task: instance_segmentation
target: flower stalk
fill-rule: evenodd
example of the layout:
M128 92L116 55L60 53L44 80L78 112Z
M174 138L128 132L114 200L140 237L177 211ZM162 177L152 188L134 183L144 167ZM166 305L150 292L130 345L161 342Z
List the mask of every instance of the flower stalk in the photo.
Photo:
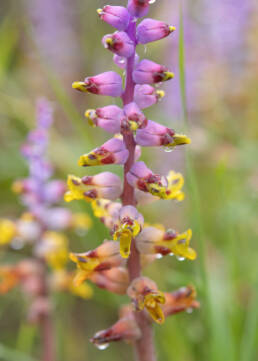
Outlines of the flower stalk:
M131 300L128 312L112 326L95 334L91 341L100 349L106 348L111 341L123 340L134 344L136 361L157 361L153 337L152 322L162 324L168 316L200 306L195 300L196 293L192 287L188 291L174 294L160 292L154 281L142 275L142 270L144 266L168 254L174 255L180 260L194 260L197 254L189 245L192 234L190 230L182 233L172 230L166 230L161 226L146 226L143 217L136 208L141 199L139 193L149 196L150 201L163 200L174 200L181 201L185 198L182 189L184 182L183 175L170 170L166 177L152 172L143 162L139 161L141 146L150 146L172 148L190 143L190 139L186 136L146 118L142 110L156 103L166 94L161 90L157 90L151 86L172 79L175 75L164 66L147 59L140 60L136 52L137 45L144 44L165 38L175 31L174 27L159 21L147 18L137 25L138 19L148 13L152 0L128 0L127 8L119 6L109 6L96 10L101 19L120 31L104 36L102 42L105 48L115 54L113 60L118 67L125 70L125 88L122 87L122 80L118 74L110 71L94 76L86 77L84 81L74 82L72 87L83 92L122 98L123 109L113 105L94 110L90 109L84 112L91 126L99 126L109 133L121 133L99 147L80 157L79 165L88 167L103 164L123 164L123 187L115 175L106 176L107 172L81 178L68 176L68 190L65 200L82 199L91 203L94 215L102 221L109 230L114 241L107 240L94 250L79 254L71 254L70 258L76 263L79 270L75 278L77 285L88 279L100 287L112 292L128 295ZM113 144L116 138L120 139L119 146L115 148ZM116 242L121 243L116 248Z

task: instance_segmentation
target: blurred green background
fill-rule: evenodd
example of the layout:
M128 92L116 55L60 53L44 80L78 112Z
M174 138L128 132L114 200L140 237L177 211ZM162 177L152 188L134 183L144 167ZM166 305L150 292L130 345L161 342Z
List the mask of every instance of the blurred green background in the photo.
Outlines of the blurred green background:
M154 171L165 173L172 169L184 172L186 199L183 203L159 202L140 208L147 222L161 222L182 232L190 226L193 230L192 246L199 252L196 262L179 262L171 257L156 261L144 271L158 283L160 290L172 290L191 283L196 286L201 308L190 314L181 314L168 318L164 326L155 326L158 359L164 361L258 361L258 271L257 264L258 244L257 240L258 230L257 212L258 208L258 67L257 63L258 43L258 13L256 0L245 0L244 4L238 0L210 1L205 0L185 1L158 0L151 7L150 16L177 25L177 31L170 38L140 49L139 54L170 66L176 75L175 82L162 86L166 91L166 99L146 111L148 118L187 133L193 141L187 150L180 148L168 154L159 149L143 149L143 158ZM35 103L38 97L45 96L54 103L55 121L51 131L49 156L55 166L55 178L64 179L68 173L86 175L77 165L77 158L109 138L101 129L93 129L88 126L83 116L85 109L110 104L110 99L77 93L71 90L71 82L107 70L118 70L112 62L112 55L102 48L101 37L113 29L98 19L95 10L105 4L105 0L22 0L0 0L0 194L1 200L0 217L18 218L23 209L16 196L11 191L12 181L27 175L28 169L18 150L35 122ZM65 294L54 296L58 360L67 361L106 360L132 361L131 347L123 344L113 344L105 351L98 351L88 340L96 331L106 328L116 321L119 305L127 302L127 298L110 294L95 287L95 297L87 302ZM26 302L17 289L0 298L0 361L31 361L39 359L39 336L35 327L25 322ZM94 220L94 225L85 238L71 235L70 248L75 251L83 251L95 247L109 234L99 220ZM13 261L17 256L5 250L0 253L1 264ZM91 214L90 208L81 201L66 205L76 210L84 210ZM114 0L111 5L125 5L126 1ZM121 175L120 167L109 167L113 171ZM90 174L101 171L99 167L86 172Z

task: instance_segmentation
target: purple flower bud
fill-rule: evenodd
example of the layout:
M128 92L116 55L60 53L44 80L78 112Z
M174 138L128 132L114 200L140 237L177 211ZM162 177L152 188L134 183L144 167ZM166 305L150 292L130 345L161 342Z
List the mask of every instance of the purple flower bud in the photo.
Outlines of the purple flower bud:
M104 47L108 49L114 53L122 57L128 58L129 57L134 53L135 45L134 43L127 34L126 32L116 32L114 33L105 35L102 40Z
M122 124L125 129L136 130L139 128L143 128L146 127L148 121L145 116L141 111L137 104L134 102L127 104L124 108L124 112L126 116L126 124Z
M134 187L139 187L138 183L140 178L147 178L153 175L152 171L149 169L143 161L142 161L134 164L126 176L129 184Z
M124 117L124 113L122 109L115 105L111 105L101 108L97 108L96 110L92 109L86 110L85 115L89 122L92 126L98 126L102 128L108 132L113 134L118 133L120 133L121 125L121 123Z
M84 82L77 81L72 84L73 88L83 92L89 92L94 94L110 96L114 97L121 96L123 90L122 85L122 80L119 74L110 70L109 72L105 72L95 76L91 77L87 77Z
M102 20L106 22L119 30L125 30L128 26L130 18L130 15L128 11L125 7L119 6L113 6L107 5L102 9L98 9L97 12Z
M157 83L169 80L173 78L174 74L168 70L165 66L161 65L149 60L145 59L144 59L136 66L134 71L133 72L133 79L135 83L140 84L146 84Z
M126 147L122 139L112 138L100 147L95 149L89 153L81 156L78 162L78 166L91 166L109 164L124 164L128 158L129 152Z
M175 31L175 27L169 25L163 22L156 20L148 18L149 19L145 19L138 25L137 30L137 39L139 43L144 44L158 40L159 40L168 36L171 32Z
M168 148L172 148L178 145L188 144L191 142L189 138L182 134L176 134L173 130L153 121L149 120L147 126L144 130L138 129L136 135L136 141L138 145L145 146L164 146Z
M137 17L141 17L145 16L148 12L149 10L150 0L129 0L128 3L128 7L127 5L128 10L133 16Z
M113 58L114 63L119 67L119 68L124 69L126 68L127 60L126 58L120 56L115 54ZM135 65L139 63L139 55L137 54L135 54Z
M167 145L171 143L173 143L173 136L175 133L173 130L166 127L150 120L149 119L147 127L143 130L138 130L136 134L136 143L142 146L156 146Z
M143 85L138 84L135 86L134 95L134 100L137 105L142 109L149 107L154 104L156 104L159 100L165 96L165 92L161 90L157 90L153 87L147 84L143 84Z

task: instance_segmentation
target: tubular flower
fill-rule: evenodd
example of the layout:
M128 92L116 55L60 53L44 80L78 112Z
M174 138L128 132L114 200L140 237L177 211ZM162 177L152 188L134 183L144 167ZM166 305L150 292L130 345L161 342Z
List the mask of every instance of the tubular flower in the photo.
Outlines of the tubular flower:
M164 231L155 227L145 227L141 232L136 239L136 246L139 252L146 254L159 254L163 256L168 254L172 255L176 255L180 259L184 259L195 260L197 255L193 249L189 247L191 236L192 238L192 232L190 229L185 232L180 234L175 231L171 230Z
M171 34L171 33L176 30L174 26L170 26L167 24L163 22L148 18L149 19L144 19L138 26L136 32L137 39L138 43L145 44L164 38Z
M129 285L129 279L128 272L125 268L119 267L114 267L108 270L98 272L94 272L90 275L89 279L94 283L100 288L102 288L114 293L119 294L126 294L126 291Z
M114 225L118 222L119 216L119 212L122 206L121 203L114 202L104 199L100 199L92 202L91 203L91 204L95 217L99 218L105 225L105 226L111 230L113 229Z
M155 282L150 279L146 277L140 277L133 280L129 287L127 291L128 296L130 297L137 311L141 311L145 308L156 323L162 324L165 320L161 305L165 303L165 297L163 293L159 291Z
M98 126L102 128L108 132L113 134L118 133L120 133L121 125L121 123L124 118L124 113L122 109L115 105L110 105L105 107L96 109L97 110L91 109L87 110L85 113L86 118L87 118L90 125L94 126Z
M105 35L102 40L104 47L108 49L114 53L122 57L127 58L133 55L134 51L134 43L127 34L126 32L116 32L114 33Z
M165 96L165 92L162 90L157 90L153 87L147 84L138 84L135 86L134 95L134 100L137 105L142 109L149 107L156 103Z
M85 78L84 82L80 81L77 81L72 84L72 87L77 90L84 92L87 92L95 94L116 97L121 96L122 92L122 78L116 72L111 71L105 72L95 76Z
M146 128L137 130L136 135L136 141L138 145L145 146L163 146L167 148L173 148L178 145L188 144L190 143L190 139L184 135L179 134L175 134L174 130L171 129L150 120L149 120Z
M123 164L126 162L129 153L123 141L116 138L112 138L102 145L102 146L95 149L89 153L81 156L78 162L78 166L92 166L108 164Z
M15 223L7 219L0 219L0 246L9 244L12 241L16 234L16 228Z
M123 306L122 312L120 312L120 317L118 321L114 325L107 329L97 332L90 340L94 345L100 349L104 349L108 346L110 342L120 341L131 342L138 340L141 336L141 331L139 328L131 310Z
M103 198L113 200L117 198L121 193L121 181L119 177L114 174L110 172L104 172L94 176L86 176L82 178L79 178L73 175L69 175L67 183L69 190L66 192L64 197L65 201L69 202L73 200L77 200L84 199L89 202L99 198Z
M107 5L102 9L98 9L97 12L102 20L119 30L125 30L128 26L130 19L130 15L127 9L121 6L113 6Z
M122 127L126 130L136 131L139 127L140 129L146 127L148 121L144 114L143 114L138 106L135 102L133 102L128 104L124 107L124 111L126 118L126 124Z
M128 3L128 11L134 16L138 18L141 17L145 16L148 12L149 11L149 7L150 1L148 0L129 0Z
M158 83L166 81L171 79L174 78L174 74L168 70L165 66L161 65L158 64L152 61L145 59L144 59L137 64L134 71L133 72L133 79L136 84L147 84Z
M184 182L183 176L179 173L175 173L174 171L170 171L167 177L163 177L157 174L153 174L151 170L147 168L144 162L136 162L127 174L127 180L130 185L137 188L142 191L151 193L154 196L158 197L162 199L175 199L179 201L183 200L185 194L180 190L183 186Z
M128 258L130 254L130 250L131 244L132 239L136 237L140 232L144 222L142 215L139 213L135 207L129 205L121 208L119 212L119 218L118 223L114 226L113 231L113 240L120 240L120 253L123 258Z
M51 231L46 231L43 235L40 243L36 247L35 251L38 256L46 260L46 261L52 268L57 269L63 269L68 261L68 242L67 238L63 234Z
M119 252L119 246L116 242L110 241L106 241L94 250L83 253L70 253L71 260L77 264L78 270L74 280L75 285L79 285L85 280L89 278L94 272L98 272L111 269L113 267L117 267L122 266L124 262Z
M177 313L185 311L191 312L192 308L193 309L199 308L200 305L198 301L196 301L196 292L193 286L186 286L188 287L183 287L171 293L165 293L165 299L166 301L162 308L165 315L165 317L176 314Z

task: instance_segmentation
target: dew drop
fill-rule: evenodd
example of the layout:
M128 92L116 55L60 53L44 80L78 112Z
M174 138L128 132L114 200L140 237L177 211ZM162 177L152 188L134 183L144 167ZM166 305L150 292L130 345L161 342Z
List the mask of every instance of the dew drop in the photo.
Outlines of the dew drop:
M120 65L121 64L125 64L126 60L126 59L121 57L118 61Z
M170 257L174 256L174 253L170 252L172 253L169 253L169 256L172 256Z
M149 4L154 4L156 1L157 0L149 0Z
M108 348L109 347L109 343L104 343L106 344L95 344L96 347L100 350L104 350Z
M144 45L144 54L147 54L147 49L148 51L147 46L147 45Z
M164 257L160 254L157 254L156 257L156 259L160 259Z
M168 146L166 147L164 147L164 151L167 153L171 153L173 150L173 148Z
M176 257L178 261L184 261L185 259L185 257L178 256Z
M193 312L193 308L187 308L186 311L189 315L190 314Z

